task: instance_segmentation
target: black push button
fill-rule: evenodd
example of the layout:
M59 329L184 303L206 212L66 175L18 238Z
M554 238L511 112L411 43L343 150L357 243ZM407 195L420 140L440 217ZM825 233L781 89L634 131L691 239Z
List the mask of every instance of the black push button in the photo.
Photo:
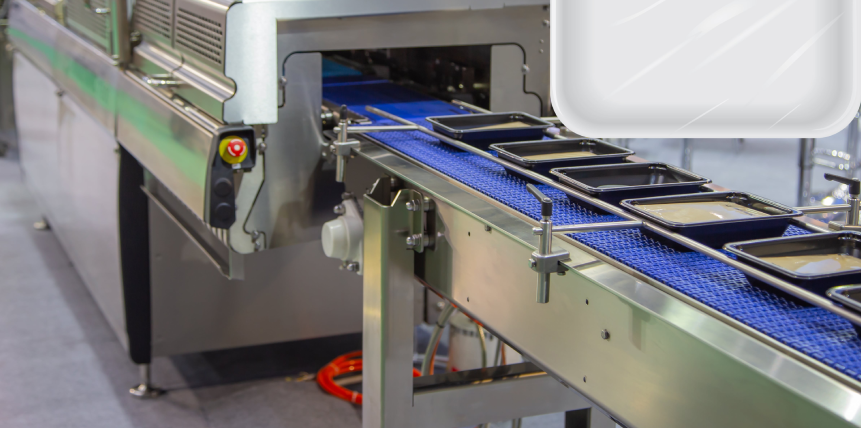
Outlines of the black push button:
M233 192L233 184L231 180L227 178L219 178L214 185L214 190L215 194L221 197L226 197Z
M225 203L221 203L216 206L215 213L216 218L224 222L230 222L233 218L235 209L232 205Z

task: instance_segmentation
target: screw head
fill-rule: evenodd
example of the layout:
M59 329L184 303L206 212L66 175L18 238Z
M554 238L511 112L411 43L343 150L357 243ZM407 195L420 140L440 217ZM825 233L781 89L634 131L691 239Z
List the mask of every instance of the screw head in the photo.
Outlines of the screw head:
M411 248L415 247L416 243L416 240L414 236L410 236L406 238L406 245L410 248Z
M334 213L339 215L343 215L346 211L344 205L340 204L336 206L335 206L333 210Z
M533 259L528 259L529 267L534 269L535 268L537 267L537 262Z
M605 340L609 340L610 338L610 332L607 330L605 329L601 331L601 338Z
M406 203L406 209L409 211L415 211L415 205L413 201L410 201Z
M346 270L350 271L351 272L356 272L359 270L359 266L358 262L352 261L353 262L348 262L346 265Z

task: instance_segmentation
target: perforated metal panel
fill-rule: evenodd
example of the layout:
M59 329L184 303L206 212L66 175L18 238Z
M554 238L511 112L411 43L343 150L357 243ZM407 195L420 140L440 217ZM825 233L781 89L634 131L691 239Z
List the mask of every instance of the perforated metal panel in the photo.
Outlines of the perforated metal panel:
M141 33L144 38L162 43L166 46L171 46L173 21L174 19L174 4L173 0L137 0L134 7L133 25L133 29Z
M110 16L110 11L107 0L67 0L65 12L67 25L72 29L90 39L108 52L111 52L111 40L110 33L111 29Z
M204 7L196 7L201 4L195 2L179 3L176 9L174 46L177 50L219 70L223 68L223 62L225 14L212 13Z

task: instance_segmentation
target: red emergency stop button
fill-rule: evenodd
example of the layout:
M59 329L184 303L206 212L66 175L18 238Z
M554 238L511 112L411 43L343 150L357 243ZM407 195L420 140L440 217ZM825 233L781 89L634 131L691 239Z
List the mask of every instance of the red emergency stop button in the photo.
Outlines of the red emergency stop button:
M224 161L230 164L238 164L245 160L248 154L248 147L246 142L243 138L235 136L227 136L220 141L219 150L220 155Z

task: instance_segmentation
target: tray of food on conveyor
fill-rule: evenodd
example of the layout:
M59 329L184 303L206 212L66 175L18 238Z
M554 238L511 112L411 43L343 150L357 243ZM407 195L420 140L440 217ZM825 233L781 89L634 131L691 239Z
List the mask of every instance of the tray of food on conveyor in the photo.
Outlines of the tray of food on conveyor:
M545 175L553 168L624 163L627 157L633 155L633 151L594 139L556 139L522 142L492 144L489 149L497 151L498 157Z
M841 304L843 307L859 313L861 313L861 285L854 284L852 285L848 285L838 286L828 289L826 293L829 298ZM856 332L861 336L861 326L853 324Z
M711 193L692 194L629 200L622 201L622 207L664 228L713 248L719 248L729 242L744 240L779 237L784 234L793 217L802 216L801 212L769 200L751 194L739 192L715 192ZM666 243L666 238L658 236L652 237ZM646 230L647 235L655 235ZM670 245L675 248L678 244Z
M620 164L558 168L553 169L549 172L558 177L559 181L574 188L607 202L617 204L625 199L630 199L701 192L699 187L712 181L683 169L662 163L625 163Z
M861 283L861 232L839 232L814 234L781 238L754 240L727 244L724 249L737 256L738 260L758 268L763 271L807 290L824 295L828 289L835 286ZM752 277L748 277L752 284L762 285L764 283Z
M425 119L430 123L435 131L452 138L485 150L493 143L519 141L538 140L543 138L545 129L552 127L552 123L522 112L474 114L429 117Z

